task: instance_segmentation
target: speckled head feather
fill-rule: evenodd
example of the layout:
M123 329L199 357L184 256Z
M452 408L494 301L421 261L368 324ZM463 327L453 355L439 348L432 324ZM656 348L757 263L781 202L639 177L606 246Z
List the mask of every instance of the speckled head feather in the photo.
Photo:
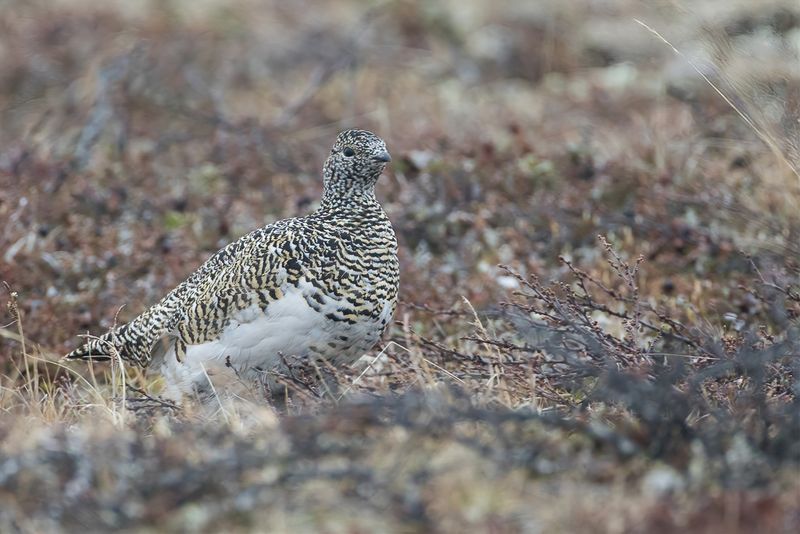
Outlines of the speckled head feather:
M374 191L374 186L387 164L391 159L385 143L382 139L369 131L352 129L344 131L339 134L324 165L325 200L331 201L337 198L352 196L372 195Z

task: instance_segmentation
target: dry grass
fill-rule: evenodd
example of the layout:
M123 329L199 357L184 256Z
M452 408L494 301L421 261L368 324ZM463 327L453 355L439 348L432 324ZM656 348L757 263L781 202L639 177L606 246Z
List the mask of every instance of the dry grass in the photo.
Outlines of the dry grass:
M0 530L34 532L114 529L195 531L794 532L800 526L798 352L800 227L798 165L800 13L792 2L580 2L332 1L306 10L287 2L11 2L0 3L0 271L9 312L0 321ZM378 190L401 240L402 302L388 338L353 368L338 371L340 394L313 382L314 368L283 379L295 393L280 414L262 402L221 403L215 410L172 406L153 396L158 380L122 365L67 365L58 360L84 333L97 334L153 303L221 245L264 223L312 210L320 191L319 168L335 132L350 125L373 129L386 138L395 159Z

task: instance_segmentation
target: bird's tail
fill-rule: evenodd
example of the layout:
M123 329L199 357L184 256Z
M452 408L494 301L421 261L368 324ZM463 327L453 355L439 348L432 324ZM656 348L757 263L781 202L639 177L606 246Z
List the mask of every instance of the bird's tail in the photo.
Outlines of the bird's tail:
M123 330L128 325L123 325L98 337L94 337L79 347L68 353L64 358L68 360L101 361L105 361L119 357L120 349L120 336Z
M190 285L185 281L169 293L164 299L129 322L121 325L98 337L91 339L65 356L66 360L82 360L105 361L120 358L141 367L147 367L153 358L169 349L174 340L170 334L176 327L180 315L178 311L183 305L187 292L194 289L194 285ZM195 283L191 277L189 281Z

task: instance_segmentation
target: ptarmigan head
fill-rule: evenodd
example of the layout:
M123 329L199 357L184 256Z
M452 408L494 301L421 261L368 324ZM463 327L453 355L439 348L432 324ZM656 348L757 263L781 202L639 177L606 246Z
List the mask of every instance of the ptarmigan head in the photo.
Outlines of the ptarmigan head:
M368 131L352 129L341 132L338 136L324 165L325 194L337 194L343 196L348 196L352 194L367 194L371 193L378 178L391 158L384 141L376 135Z

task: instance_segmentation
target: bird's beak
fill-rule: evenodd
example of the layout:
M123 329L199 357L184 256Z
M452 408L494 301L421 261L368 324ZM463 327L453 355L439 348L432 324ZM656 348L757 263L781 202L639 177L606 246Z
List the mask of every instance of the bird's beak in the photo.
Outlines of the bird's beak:
M383 152L373 157L374 160L386 163L393 161L388 151L383 151Z

